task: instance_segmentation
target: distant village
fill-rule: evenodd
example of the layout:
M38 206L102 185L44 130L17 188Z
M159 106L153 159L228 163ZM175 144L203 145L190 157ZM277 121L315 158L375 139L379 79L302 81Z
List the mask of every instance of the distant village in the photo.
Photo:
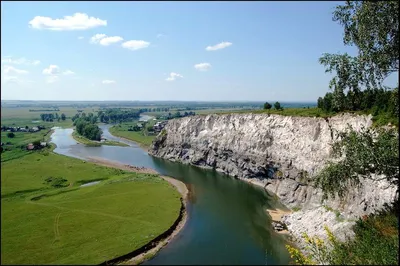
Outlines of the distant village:
M36 126L29 128L28 126L22 127L15 127L1 126L1 131L4 132L37 132L43 129L45 129L45 126Z

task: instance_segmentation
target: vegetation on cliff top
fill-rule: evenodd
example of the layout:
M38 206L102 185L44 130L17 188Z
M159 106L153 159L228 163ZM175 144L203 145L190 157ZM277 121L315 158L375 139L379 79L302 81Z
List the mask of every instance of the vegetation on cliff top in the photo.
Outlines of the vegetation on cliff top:
M333 20L344 26L344 44L349 45L355 45L359 51L358 56L352 57L347 54L339 55L324 54L319 61L327 67L326 72L337 72L329 84L333 92L319 99L319 107L329 111L342 111L346 108L359 109L370 109L378 114L386 115L398 124L398 90L388 91L383 90L383 81L390 74L399 70L399 56L398 52L399 40L398 17L399 1L380 1L376 2L356 1L347 1L345 5L339 5L334 12ZM399 169L399 138L398 133L393 129L379 129L375 130L367 129L357 132L351 129L340 134L340 140L334 144L333 149L334 156L338 158L342 155L347 155L338 162L328 164L316 178L316 185L322 188L326 195L333 195L337 192L341 198L346 193L350 185L358 185L360 175L370 178L372 174L384 175L389 182L398 185ZM304 234L310 256L305 256L295 248L287 248L298 264L314 264L318 263L337 264L390 264L397 265L399 244L398 233L398 216L399 212L398 197L392 206L388 206L379 212L359 219L354 227L355 237L344 242L337 241L332 233L327 229L329 242L325 243L316 237L312 238ZM360 88L365 88L363 93Z

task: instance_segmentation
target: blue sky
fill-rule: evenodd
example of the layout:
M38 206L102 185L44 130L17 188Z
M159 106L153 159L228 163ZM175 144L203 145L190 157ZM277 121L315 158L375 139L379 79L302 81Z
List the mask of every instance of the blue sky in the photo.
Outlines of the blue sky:
M333 8L341 2L115 2L2 2L1 13L1 99L21 100L184 100L209 101L314 101L328 91L330 76L318 62L318 58L324 53L348 52L355 55L355 48L344 46L342 42L343 28L331 20ZM393 74L386 82L388 86L396 86L398 77Z

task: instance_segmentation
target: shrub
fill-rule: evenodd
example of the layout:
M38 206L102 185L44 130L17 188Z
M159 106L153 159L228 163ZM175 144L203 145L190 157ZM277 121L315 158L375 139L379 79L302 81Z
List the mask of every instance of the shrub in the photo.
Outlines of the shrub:
M12 132L8 132L7 135L8 138L14 138L15 136L16 135Z

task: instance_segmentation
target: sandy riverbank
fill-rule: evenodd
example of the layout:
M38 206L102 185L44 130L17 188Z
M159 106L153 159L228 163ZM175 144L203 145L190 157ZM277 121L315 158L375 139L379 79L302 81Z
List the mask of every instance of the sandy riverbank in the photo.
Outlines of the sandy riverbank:
M272 210L270 209L266 209L267 213L271 216L273 222L278 223L282 223L282 216L286 214L290 214L291 212L292 211L287 211L279 209ZM281 234L289 234L288 230L283 230L279 231L275 231Z

